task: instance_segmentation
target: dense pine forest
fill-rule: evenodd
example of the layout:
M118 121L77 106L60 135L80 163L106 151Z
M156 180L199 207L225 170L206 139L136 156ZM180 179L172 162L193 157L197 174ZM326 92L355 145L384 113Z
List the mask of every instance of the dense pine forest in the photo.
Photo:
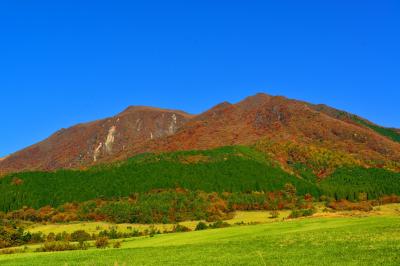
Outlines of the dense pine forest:
M383 195L400 194L400 174L382 169L373 168L369 169L358 167L351 168L338 168L330 177L325 179L320 182L319 186L326 196L334 197L336 199L360 200L367 199L375 199Z
M256 150L249 147L239 146L233 146L204 151L187 151L158 154L143 154L134 157L125 162L94 167L87 170L61 170L54 172L27 172L8 175L0 180L0 210L5 212L19 209L25 206L37 209L48 205L56 207L69 202L82 202L94 199L116 199L140 193L156 192L160 190L181 188L192 191L240 193L244 194L254 192L275 192L283 189L286 184L292 184L296 189L298 195L310 194L317 199L323 195L337 199L357 200L361 198L374 199L383 195L400 194L400 174L382 169L370 169L349 166L338 168L329 176L319 181L313 173L304 164L294 164L294 172L285 171L275 162Z

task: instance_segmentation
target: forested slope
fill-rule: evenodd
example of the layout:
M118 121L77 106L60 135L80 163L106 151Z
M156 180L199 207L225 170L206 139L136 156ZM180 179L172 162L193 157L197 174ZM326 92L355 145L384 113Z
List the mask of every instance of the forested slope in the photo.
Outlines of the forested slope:
M287 183L293 184L296 188L299 195L310 194L317 198L322 195L339 198L358 199L360 193L368 193L368 198L375 198L387 194L400 194L400 174L383 169L365 168L355 165L348 165L338 168L322 179L318 178L306 164L292 163L292 170L282 169L279 163L253 148L244 146L233 146L203 151L189 151L155 154L142 154L123 162L93 167L87 170L60 170L53 172L28 172L12 174L0 179L0 210L5 211L18 209L24 206L38 208L48 205L56 207L67 202L81 202L98 198L113 199L127 196L137 193L145 193L162 189L169 189L182 188L192 191L219 192L237 192L246 193L256 191L268 192L282 190Z

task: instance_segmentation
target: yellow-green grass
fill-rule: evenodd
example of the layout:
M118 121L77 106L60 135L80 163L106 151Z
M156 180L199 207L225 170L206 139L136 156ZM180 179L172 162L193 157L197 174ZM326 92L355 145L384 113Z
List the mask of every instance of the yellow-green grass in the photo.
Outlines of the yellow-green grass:
M0 256L0 265L400 265L400 205L394 204L380 207L368 215L359 215L355 212L345 212L337 213L337 218L328 212L326 217L319 217L280 221L278 222L190 232L186 233L163 234L152 237L145 237L126 239L120 249L109 248L104 250L92 249L84 251L71 251L51 253L25 253ZM249 212L254 217L261 217L268 212Z
M174 226L174 224L155 224L151 225L147 224L116 224L105 222L70 222L72 223L58 224L34 224L27 230L32 233L40 232L47 234L51 232L56 233L60 233L64 232L71 233L78 230L84 230L89 233L98 233L103 230L109 230L113 228L120 232L129 232L135 229L141 231L154 227L162 232L165 231L170 231ZM230 224L241 223L249 224L247 223L263 223L276 221L286 217L290 214L290 211L279 211L279 218L273 219L270 218L270 213L266 211L238 211L233 218L225 221ZM199 221L186 221L179 223L193 230L194 230Z
M0 265L172 265L400 265L400 217L391 216L371 216L360 218L350 217L302 219L249 226L237 226L228 228L200 231L159 235L152 237L133 238L122 243L121 249L114 249L58 252L54 253L26 253L0 256Z
M116 224L105 222L73 222L69 223L54 224L52 223L46 224L33 224L27 230L32 233L41 232L45 234L52 233L60 233L64 232L71 233L78 230L84 230L89 233L98 233L103 230L109 230L113 228L120 232L129 232L136 229L136 230L143 231L152 227L153 227L162 232L171 230L174 226L174 224L130 224L126 223L120 224ZM325 206L321 204L316 206L317 208L317 212L313 217L332 217L355 216L365 216L388 215L400 215L400 204L391 204L375 207L372 212L354 211L324 212ZM290 213L288 210L279 211L279 218L270 219L270 211L237 211L232 219L226 220L226 222L232 225L240 223L249 224L266 223L279 221L288 217ZM193 230L194 230L199 221L186 221L179 223Z

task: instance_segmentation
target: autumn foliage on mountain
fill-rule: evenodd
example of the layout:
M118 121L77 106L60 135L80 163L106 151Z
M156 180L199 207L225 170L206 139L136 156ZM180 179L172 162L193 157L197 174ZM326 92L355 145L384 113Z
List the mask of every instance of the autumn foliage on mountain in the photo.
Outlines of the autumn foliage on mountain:
M191 115L181 111L144 107L130 107L116 116L60 130L45 140L21 151L15 153L0 161L0 174L31 170L82 169L98 164L123 160L145 152L167 152L185 150L203 150L232 145L253 145L273 158L285 169L290 168L290 163L299 162L308 165L318 176L323 177L333 172L337 167L350 164L359 166L384 168L396 171L400 171L400 135L398 130L381 127L357 116L322 105L315 105L278 96L271 96L264 94L259 94L247 98L236 104L222 103L199 115Z
M315 200L327 201L332 209L350 209L369 210L373 204L399 201L400 189L400 135L398 130L379 126L358 116L323 105L315 105L282 97L257 94L235 104L222 103L199 115L191 115L181 111L136 106L128 108L116 116L60 130L45 140L0 160L0 216L10 219L37 221L64 222L79 220L105 220L114 222L157 223L176 222L188 219L220 220L237 210L263 210L294 209L293 217L311 215L312 209L308 203Z

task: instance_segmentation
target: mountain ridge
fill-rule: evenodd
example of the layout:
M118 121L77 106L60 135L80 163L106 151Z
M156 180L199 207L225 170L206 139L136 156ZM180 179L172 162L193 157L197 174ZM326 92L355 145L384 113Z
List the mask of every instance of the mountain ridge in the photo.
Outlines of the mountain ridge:
M82 169L95 164L123 160L140 153L188 150L201 150L232 145L254 145L262 139L269 139L281 143L292 142L304 145L314 145L349 154L369 165L367 161L400 162L400 143L396 141L398 130L381 127L355 115L321 104L313 104L280 96L274 96L261 93L248 97L237 103L222 102L202 113L194 115L179 110L165 109L143 106L130 106L115 116L86 123L82 123L56 132L46 139L0 160L0 174L32 170L49 171L64 168L73 168Z

